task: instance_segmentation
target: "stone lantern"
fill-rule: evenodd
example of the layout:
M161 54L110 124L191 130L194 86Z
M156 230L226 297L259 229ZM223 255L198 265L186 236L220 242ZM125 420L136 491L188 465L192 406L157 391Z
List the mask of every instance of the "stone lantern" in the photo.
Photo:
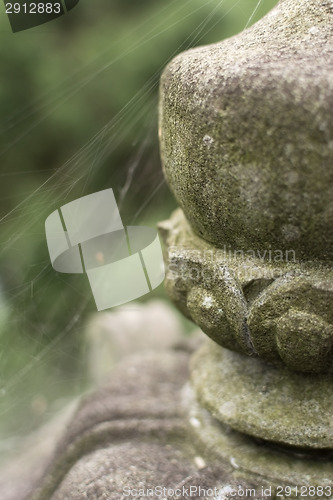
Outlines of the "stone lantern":
M264 478L274 485L304 485L304 494L310 495L308 486L331 487L333 483L333 377L333 3L329 1L305 0L283 0L263 19L250 29L224 42L193 49L176 57L166 69L162 78L160 102L160 134L162 161L166 178L181 208L159 227L166 244L167 275L166 284L168 292L181 311L195 322L211 339L192 359L189 410L196 423L194 431L199 441L224 460L234 462L236 468ZM313 496L321 497L320 488Z
M253 27L228 40L210 46L193 49L176 57L167 67L161 81L160 110L161 155L166 178L181 208L159 227L165 243L166 289L178 308L210 337L193 355L190 341L182 340L171 346L160 342L161 350L126 358L109 382L80 402L79 407L47 427L29 445L25 454L0 476L0 497L5 500L117 500L129 498L202 499L333 498L333 69L333 0L281 0L275 9ZM163 331L161 315L155 333Z

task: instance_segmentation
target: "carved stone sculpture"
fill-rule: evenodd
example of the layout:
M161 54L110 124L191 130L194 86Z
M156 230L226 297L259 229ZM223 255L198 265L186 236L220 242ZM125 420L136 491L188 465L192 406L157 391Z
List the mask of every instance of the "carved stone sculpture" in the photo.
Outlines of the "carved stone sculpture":
M193 320L210 337L191 358L189 378L186 365L192 348L184 338L163 351L127 357L105 385L82 401L75 412L64 417L55 431L51 425L31 442L26 453L0 476L0 497L5 500L116 500L135 497L172 498L256 499L291 498L333 498L333 255L333 0L281 0L275 9L254 26L235 37L212 46L194 49L178 56L166 69L161 82L160 119L161 149L165 175L181 207L159 229L165 242L166 288L182 313ZM158 497L156 486L164 488Z
M214 45L193 49L176 57L165 70L161 85L160 112L160 132L162 159L166 178L181 208L159 227L166 244L167 290L182 312L194 321L215 342L203 347L193 360L191 377L196 401L221 423L266 442L310 450L333 450L333 267L333 3L328 1L282 0L273 11L253 27L231 39Z

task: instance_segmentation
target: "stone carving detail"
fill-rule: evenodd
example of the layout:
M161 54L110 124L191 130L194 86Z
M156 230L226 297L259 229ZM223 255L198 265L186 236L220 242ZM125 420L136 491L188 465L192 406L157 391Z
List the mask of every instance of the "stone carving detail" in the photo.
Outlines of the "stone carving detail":
M323 273L315 271L304 276L287 276L279 278L260 294L253 303L249 311L248 319L251 337L255 350L261 358L273 360L279 356L286 365L291 369L307 372L323 372L332 370L333 320L333 294L332 283L323 277Z
M162 163L166 179L180 207L160 229L166 245L166 286L168 293L184 314L195 322L216 343L208 341L191 361L191 384L197 402L217 421L238 431L264 440L268 447L272 442L313 450L332 449L333 299L333 43L332 1L316 0L280 0L274 9L258 23L234 37L212 45L193 49L177 56L167 67L162 77L160 92L160 138ZM213 441L218 442L222 427L217 427ZM312 478L308 464L304 466L312 480L320 478L316 472ZM198 428L198 434L207 442L207 434Z
M196 236L190 227L182 212L178 209L169 221L160 224L160 230L167 247L167 264L166 285L168 292L183 313L199 325L206 334L223 347L275 363L283 362L291 370L306 372L322 372L333 371L333 271L327 267L302 264L295 262L270 262L241 253L222 250Z
M169 64L162 77L160 97L160 136L162 161L165 176L185 216L179 213L172 218L166 240L170 247L167 285L168 291L184 313L191 318L217 343L230 349L277 364L282 363L292 370L312 373L333 372L333 206L332 197L333 175L333 79L332 10L325 1L281 0L267 16L249 29L232 38L210 46L196 48L179 55Z

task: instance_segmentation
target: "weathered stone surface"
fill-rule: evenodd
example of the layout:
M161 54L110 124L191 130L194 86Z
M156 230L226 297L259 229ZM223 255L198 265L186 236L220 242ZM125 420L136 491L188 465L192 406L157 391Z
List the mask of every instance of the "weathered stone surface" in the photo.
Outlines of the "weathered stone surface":
M197 234L221 247L228 243L235 249L268 251L270 249L295 250L297 260L308 259L333 260L333 119L333 5L331 0L285 0L257 24L233 38L213 45L190 50L176 57L166 69L162 78L160 107L161 151L166 178L186 216Z
M194 233L180 209L172 215L171 219L158 225L166 246L166 290L183 313L197 323L203 331L219 344L229 349L277 363L283 362L289 369L304 372L333 372L333 270L328 266L310 263L299 263L291 260L276 258L273 253L269 258L242 252L234 252L227 248L222 250L207 242Z
M326 492L328 497L330 496L333 470L332 454L331 450L312 450L301 448L291 448L280 446L271 442L264 441L233 430L230 426L223 424L197 402L193 392L190 387L186 389L185 396L188 400L188 408L191 425L189 431L197 443L197 448L206 450L212 457L216 457L225 462L230 462L235 469L246 471L251 475L265 479L272 488L272 498L281 498L281 494L275 497L275 484L290 485L320 485L327 488ZM295 495L295 491L282 497L300 497L299 492ZM304 492L304 496L308 497L312 496ZM258 480L254 480L254 484L258 485Z
M299 450L277 450L269 443L257 442L222 425L197 405L187 385L189 351L185 342L182 349L167 350L160 353L142 353L125 359L105 385L84 399L70 421L66 420L62 425L62 438L58 441L55 451L50 450L49 455L33 456L29 454L21 459L12 470L11 478L0 477L0 500L102 500L118 500L124 497L125 487L135 490L137 494L127 498L144 498L139 493L140 488L147 489L159 486L172 489L187 488L187 495L182 492L179 498L190 498L197 500L204 498L203 490L210 491L209 498L243 500L247 496L257 500L276 497L277 487L297 484L307 486L315 484L333 488L333 462L322 463L315 458L302 458ZM44 467L43 475L23 474L25 467L33 472L35 463ZM31 446L36 446L46 433L42 433ZM189 496L189 486L197 489ZM166 493L162 498L173 498L172 494Z
M271 366L257 359L248 358L224 349L209 341L196 354L192 362L191 379L201 405L220 421L245 434L273 442L287 444L306 449L333 449L333 401L332 394L333 378L329 375L308 375L293 373L285 368Z
M25 463L32 471L34 464L43 465L39 457L35 456L31 462L24 462L23 456L17 464L16 475L12 473L9 483L5 477L0 477L0 500L80 500L84 498L91 500L118 500L122 498L143 498L138 490L159 487L173 490L192 487L191 499L203 498L202 490L217 491L221 499L242 498L236 494L239 488L256 490L252 498L258 499L273 498L276 484L272 482L273 496L262 494L261 486L269 487L269 483L260 477L232 465L228 456L221 460L205 450L203 446L195 446L190 429L188 409L183 392L183 387L188 378L188 365L189 351L185 342L182 348L155 353L147 353L127 358L118 368L108 383L84 399L70 422L63 425L63 437L58 441L56 449L47 456L43 453L44 473L40 476L21 474ZM172 494L165 493L161 498L173 498ZM181 493L180 498L186 498L190 495ZM136 490L132 495L128 495L128 490ZM31 453L26 458L31 460Z

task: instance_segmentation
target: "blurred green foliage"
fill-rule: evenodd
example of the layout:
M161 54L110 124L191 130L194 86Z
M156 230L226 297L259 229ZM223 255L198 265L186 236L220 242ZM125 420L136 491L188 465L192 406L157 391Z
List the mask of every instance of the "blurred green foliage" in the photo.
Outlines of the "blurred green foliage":
M262 16L275 4L277 0L176 0L81 0L78 6L65 16L37 28L14 34L9 31L9 24L2 7L0 11L0 53L2 72L0 94L0 225L1 260L0 277L1 292L0 321L1 338L0 351L0 413L4 414L2 435L19 430L24 432L44 419L47 411L39 414L34 403L38 390L46 400L53 400L79 391L84 383L80 352L85 315L95 310L88 284L82 276L68 276L55 273L49 262L44 232L44 219L55 209L74 198L113 186L125 224L143 222L153 224L169 214L175 203L163 181L159 161L157 130L158 81L163 68L174 55L193 46L215 42L236 33Z

